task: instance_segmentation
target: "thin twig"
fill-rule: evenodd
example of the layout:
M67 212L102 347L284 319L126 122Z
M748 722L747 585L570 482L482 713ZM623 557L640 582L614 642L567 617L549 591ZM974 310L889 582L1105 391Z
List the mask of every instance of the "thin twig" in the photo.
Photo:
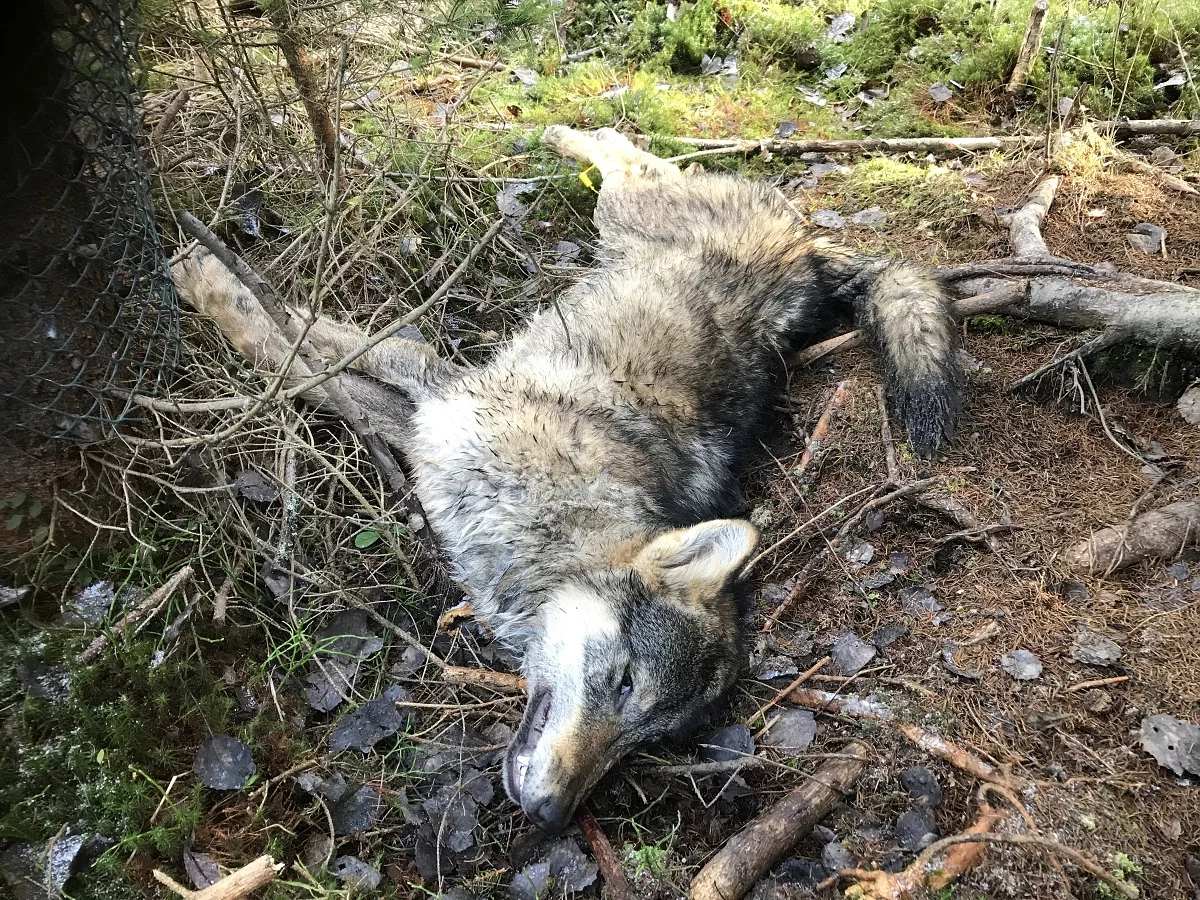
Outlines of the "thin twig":
M123 634L129 626L135 625L165 605L172 595L191 579L193 572L192 567L184 565L162 586L147 597L133 609L123 615L113 626L110 632L105 632L97 636L89 646L75 658L78 665L87 665L96 659L109 643L111 635Z

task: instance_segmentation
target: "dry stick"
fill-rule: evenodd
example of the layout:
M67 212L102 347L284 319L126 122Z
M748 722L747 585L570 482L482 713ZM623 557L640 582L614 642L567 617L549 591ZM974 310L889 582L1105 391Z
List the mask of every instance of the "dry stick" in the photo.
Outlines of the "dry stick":
M1023 790L1028 784L1025 780L1001 770L942 737L925 731L912 724L898 724L897 730L919 748L984 781L1015 792ZM817 689L801 688L792 691L788 698L791 702L815 711L850 715L882 722L893 722L894 713L883 703L856 695L840 695Z
M1073 685L1065 690L1065 694L1074 694L1087 689L1113 685L1129 681L1131 676L1126 675L1085 681Z
M452 665L445 665L441 674L446 683L453 684L486 687L501 693L525 693L527 686L526 678L513 674L497 672L490 670L461 667Z
M1025 285L1015 283L986 293L960 300L950 305L949 311L955 320L996 311L1020 302L1025 296ZM799 367L809 365L832 353L858 348L865 345L867 338L865 331L856 330L813 345L795 354L789 362L790 367Z
M1036 0L1031 11L1026 30L1018 55L1017 60L1006 88L1009 93L1016 93L1026 86L1032 68L1039 56L1042 36L1049 5L1047 0Z
M199 891L194 891L184 887L158 869L151 871L154 879L180 897L190 900L239 900L273 880L284 866L275 862L271 856L264 855L226 876L209 887Z
M121 634L130 626L135 624L166 604L172 595L191 579L193 572L192 566L183 566L171 578L134 608L125 614L115 623L110 631L98 635L88 647L76 657L76 663L80 665L89 664L100 655L109 642L110 635Z
M152 145L157 145L171 125L190 97L189 89L183 88L178 91L164 110L160 119L151 133L149 140Z
M332 365L283 393L284 398L290 399L301 395L339 374L374 347L416 321L447 295L450 289L466 273L482 251L500 231L505 221L503 217L495 222L455 269L424 302L371 337Z
M760 720L766 721L766 713L787 697L790 693L802 685L831 661L831 656L825 656L819 660L808 669L802 673L791 683L780 691L768 702L761 707L747 722L753 722Z
M844 403L851 381L847 379L840 382L836 387L825 409L819 419L808 441L799 463L794 473L796 482L800 483L806 471L818 454L823 450L823 446L827 440L832 420L837 411Z
M936 868L930 869L929 864L935 854L922 854L910 865L899 873L891 874L881 870L845 870L841 875L855 879L858 883L847 889L845 896L854 900L903 900L910 897L927 896L948 886L976 866L983 858L986 849L983 845L962 843L951 848ZM1001 813L985 803L979 817L963 834L988 834L1004 818Z
M918 497L917 502L921 505L945 516L960 526L961 531L939 540L943 543L950 539L973 538L983 541L991 552L999 552L1003 547L992 532L999 530L1006 530L1012 527L1006 525L984 526L978 518L952 497L942 494L927 494Z
M898 483L900 479L900 474L896 455L884 388L878 384L875 389L877 403L881 417L881 440L885 453L885 462L889 483Z
M526 686L525 679L513 674L451 665L431 651L414 636L381 614L370 605L351 596L346 596L346 601L351 605L361 610L405 643L421 652L429 662L439 668L446 683L487 688L502 693L524 693Z
M756 567L759 562L784 545L790 542L839 509L844 503L877 488L865 488L840 499L821 512L804 522L763 550L750 560L743 569L740 577L745 577ZM801 576L797 576L797 586L802 582Z
M780 155L798 155L806 153L853 154L878 152L891 153L917 152L950 155L959 155L1000 150L1011 150L1040 145L1043 139L1038 136L1002 136L997 137L941 138L878 138L843 140L776 140L712 139L679 137L672 140L687 145L712 151L712 155L720 155L762 152Z
M689 894L690 900L740 900L756 882L788 854L797 841L823 819L851 788L868 763L871 752L866 744L854 740L843 750L843 758L828 760L801 784L736 835L708 862L692 882Z
M330 115L327 101L321 97L322 88L315 72L312 58L295 33L290 0L277 0L270 5L268 12L275 30L278 44L285 58L289 72L296 86L313 130L318 156L327 172L333 172L337 142L337 132Z
M622 868L613 848L603 830L591 812L586 808L580 808L576 815L576 821L588 842L613 900L631 900L634 896L632 887Z
M1117 156L1118 162L1121 167L1131 169L1136 172L1157 178L1164 186L1181 193L1191 196L1200 196L1200 190L1185 180L1133 155L1119 150Z

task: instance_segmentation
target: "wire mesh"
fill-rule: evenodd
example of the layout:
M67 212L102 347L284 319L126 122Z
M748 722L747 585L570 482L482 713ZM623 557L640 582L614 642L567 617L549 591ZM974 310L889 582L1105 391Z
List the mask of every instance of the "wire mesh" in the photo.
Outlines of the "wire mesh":
M178 303L153 215L148 170L138 144L141 119L136 102L137 63L133 0L37 0L16 6L0 37L0 223L0 435L21 431L34 435L91 442L131 417L131 394L152 392L172 366L178 347Z

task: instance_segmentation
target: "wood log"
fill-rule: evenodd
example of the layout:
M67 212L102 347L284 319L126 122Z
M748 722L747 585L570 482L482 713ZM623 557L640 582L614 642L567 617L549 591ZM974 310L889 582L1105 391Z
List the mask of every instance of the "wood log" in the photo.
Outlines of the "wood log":
M1037 0L1033 5L1015 65L1006 88L1009 93L1015 93L1023 90L1027 85L1031 71L1038 58L1049 5L1047 0Z
M1097 532L1087 539L1065 550L1061 558L1066 568L1074 572L1093 574L1107 574L1127 568L1147 559L1172 559L1185 548L1200 547L1200 498L1176 502L1139 516L1126 526L1105 528Z
M802 784L735 835L701 871L692 882L689 897L693 900L739 900L772 868L786 856L799 839L823 819L851 788L866 766L871 754L870 748L862 742L852 741L842 752L842 758L826 761Z

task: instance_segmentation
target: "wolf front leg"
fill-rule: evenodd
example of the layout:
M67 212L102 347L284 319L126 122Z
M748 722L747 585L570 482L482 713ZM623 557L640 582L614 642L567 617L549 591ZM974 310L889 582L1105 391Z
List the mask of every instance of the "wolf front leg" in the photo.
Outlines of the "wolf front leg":
M258 367L278 371L287 363L287 388L293 388L313 373L292 350L291 343L243 283L211 253L199 250L173 265L172 276L183 300L214 323L240 354ZM359 328L319 318L313 320L306 314L289 308L310 347L330 366L357 353L349 368L400 389L415 400L424 396L436 385L455 376L457 368L440 359L431 347L418 342L392 337L374 344ZM325 397L318 387L305 393L305 400L319 406Z

